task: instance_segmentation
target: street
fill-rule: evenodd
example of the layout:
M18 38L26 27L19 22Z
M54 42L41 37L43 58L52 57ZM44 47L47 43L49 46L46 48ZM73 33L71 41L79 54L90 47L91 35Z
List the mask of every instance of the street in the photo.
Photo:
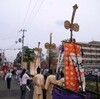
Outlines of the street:
M6 81L4 80L0 77L0 99L20 99L20 86L18 85L16 80L15 77L13 79L11 83L11 89L9 90L8 88L7 90ZM28 90L26 93L26 99L28 99L28 98L29 94L28 96L29 92Z
M9 90L8 88L7 90L6 81L1 78L0 79L0 99L19 99L20 95L20 86L16 83L16 79L14 78L11 83L11 89Z

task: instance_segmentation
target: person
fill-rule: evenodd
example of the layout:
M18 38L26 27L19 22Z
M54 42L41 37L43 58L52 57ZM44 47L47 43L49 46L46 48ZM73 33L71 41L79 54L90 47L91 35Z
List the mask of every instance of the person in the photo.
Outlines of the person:
M44 86L44 77L41 73L41 70L38 66L37 70L37 74L35 75L34 76L33 83L34 81L34 92L33 99L43 99L43 94L42 90Z
M56 84L63 87L65 86L64 75L64 74L61 70L60 76L61 74L61 78L58 80L57 80Z
M16 76L17 84L21 83L20 82L20 76L22 72L21 68L18 68L16 71Z
M52 83L56 84L56 76L54 75L52 70L49 70L49 74L50 74L47 78L46 80L45 87L44 87L46 91L46 99L52 99L52 94L53 84Z
M6 76L5 74L5 79L7 82L7 88L10 89L11 87L12 74L10 70L10 68L7 72Z
M61 78L61 74L59 68L58 71L56 74L56 80L60 80Z
M20 86L21 92L20 99L25 99L26 94L26 90L27 80L30 79L30 78L26 72L26 69L22 69L22 72L20 76L21 76L20 79Z
M44 86L46 81L48 74L49 76L49 70L48 69L44 69L42 73L43 73L44 79ZM44 87L43 90L43 99L46 99L46 91Z
M2 68L3 72L3 80L4 80L8 70L9 70L9 68L7 64L8 63L5 63Z
M27 82L28 85L30 90L29 95L29 99L33 99L34 86L33 80L34 76L35 75L30 75L30 78L29 83Z

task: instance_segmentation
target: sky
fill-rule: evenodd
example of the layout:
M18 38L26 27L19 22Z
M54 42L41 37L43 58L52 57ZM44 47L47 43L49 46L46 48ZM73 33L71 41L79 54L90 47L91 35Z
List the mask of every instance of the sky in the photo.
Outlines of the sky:
M62 40L70 38L70 30L65 29L64 24L64 23L66 20L71 21L72 14L73 10L73 6L76 4L78 5L78 9L76 11L73 24L74 23L78 23L80 27L78 32L74 32L73 30L73 38L75 38L77 42L89 42L93 40L96 41L100 41L100 37L99 31L100 25L100 8L99 3L100 5L100 0L0 0L0 50L3 51L4 51L8 61L13 61L18 53L22 47L22 43L17 41L19 38L23 38L22 37L23 32L21 30L26 29L24 41L24 46L28 46L29 48L33 48L38 46L38 42L40 42L40 47L41 47L43 51L42 51L45 55L46 50L44 46L46 42L50 42L50 33L52 33L52 43L55 43L57 47L58 46L60 45Z

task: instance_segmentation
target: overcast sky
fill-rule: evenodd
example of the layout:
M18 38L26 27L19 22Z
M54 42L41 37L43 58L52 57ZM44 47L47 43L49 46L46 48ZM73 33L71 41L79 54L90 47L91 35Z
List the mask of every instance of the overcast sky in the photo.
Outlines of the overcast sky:
M79 32L74 32L73 30L73 37L76 38L76 41L81 42L88 42L92 40L99 41L100 41L100 33L99 35L100 23L100 0L0 0L0 49L1 49L6 52L5 53L8 60L13 60L18 52L17 48L21 48L23 44L19 43L16 44L15 41L19 41L17 40L22 37L22 32L18 32L22 29L26 29L28 31L26 32L25 33L25 41L24 45L27 46L29 46L31 48L37 47L39 41L41 43L40 47L42 47L43 51L44 54L46 50L45 51L44 44L49 41L51 31L53 33L52 38L52 42L56 44L57 46L60 45L62 40L70 38L70 31L65 29L64 26L64 22L65 20L69 20L70 22L71 18L73 9L73 7L76 3L78 6L78 8L75 15L74 23L78 23L80 27Z

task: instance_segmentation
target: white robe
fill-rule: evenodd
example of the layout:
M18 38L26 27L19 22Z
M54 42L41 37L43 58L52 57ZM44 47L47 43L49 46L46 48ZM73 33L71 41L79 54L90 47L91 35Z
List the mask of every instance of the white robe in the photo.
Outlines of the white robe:
M46 91L47 89L46 94L46 99L52 99L52 93L53 85L51 83L57 84L56 83L56 79L55 75L49 75L46 80L45 87Z
M36 74L34 77L33 82L34 80L34 92L33 99L43 99L43 94L42 89L44 86L44 76L41 74Z

